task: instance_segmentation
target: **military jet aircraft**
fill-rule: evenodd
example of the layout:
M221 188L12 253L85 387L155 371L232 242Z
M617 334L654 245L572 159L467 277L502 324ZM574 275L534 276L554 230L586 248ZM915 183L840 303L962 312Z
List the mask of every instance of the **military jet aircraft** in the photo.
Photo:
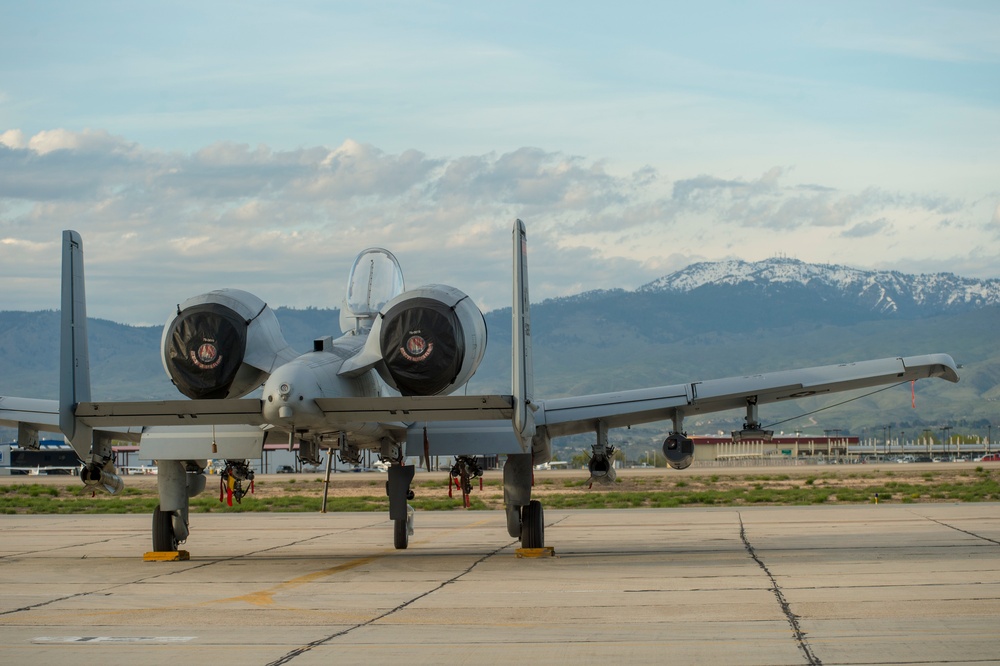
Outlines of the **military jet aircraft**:
M746 409L745 427L733 437L766 438L757 410L763 405L815 395L935 377L958 382L956 364L947 353L890 358L557 399L539 399L534 395L525 225L518 219L513 227L512 388L506 395L456 395L476 372L486 346L486 325L481 311L465 293L446 285L428 285L407 291L398 261L388 249L364 249L353 264L341 315L342 336L316 339L312 351L299 355L286 344L274 314L264 301L246 292L230 288L203 294L181 303L162 331L162 361L168 375L186 400L102 403L91 399L87 342L82 239L76 231L63 232L60 399L55 401L0 396L0 424L18 426L19 442L38 442L38 430L62 432L86 464L80 476L84 483L116 494L123 486L113 461L112 440L140 441L140 458L157 460L159 504L153 514L152 537L154 551L172 551L189 537L189 498L205 490L207 459L224 459L228 493L240 499L253 475L248 460L260 457L265 442L288 442L305 464L319 464L322 448L349 464L359 464L365 450L375 451L388 466L386 486L396 548L405 549L413 532L412 481L416 467L406 464L408 456L457 456L452 473L468 494L471 480L482 474L475 456L502 454L507 530L525 548L544 547L544 517L540 502L531 498L532 466L550 461L552 438L588 432L595 433L589 465L592 480L614 480L609 429L650 422L666 423L663 451L670 466L681 470L691 464L695 447L682 428L685 417L725 410ZM244 397L260 389L259 397Z

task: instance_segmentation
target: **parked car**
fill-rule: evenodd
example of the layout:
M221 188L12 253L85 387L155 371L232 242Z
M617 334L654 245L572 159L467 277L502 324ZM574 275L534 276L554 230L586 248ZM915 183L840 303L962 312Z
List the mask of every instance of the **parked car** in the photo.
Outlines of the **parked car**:
M277 467L276 473L282 474L283 473L294 473L293 467L289 465L281 465Z
M980 460L982 462L1000 462L1000 453L991 453L983 456Z

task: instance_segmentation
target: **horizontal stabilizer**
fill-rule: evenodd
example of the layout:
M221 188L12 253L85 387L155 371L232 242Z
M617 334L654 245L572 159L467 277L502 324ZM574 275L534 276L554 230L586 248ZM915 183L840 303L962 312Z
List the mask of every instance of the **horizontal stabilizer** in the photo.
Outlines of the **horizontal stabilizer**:
M266 432L257 427L249 426L180 426L151 428L142 436L139 455L140 459L163 460L245 459L261 459Z
M411 455L423 451L425 433L429 452L431 456L475 455L482 456L504 454L518 454L523 452L519 438L512 429L510 419L490 421L458 421L431 423L416 423L407 430L406 450Z
M469 396L428 396L349 398L319 398L315 400L331 425L358 422L396 422L511 419L512 397L499 395ZM261 412L261 400L246 398L244 399L148 401L134 402L92 402L80 404L76 416L89 427L106 429L115 426L235 425L242 424L255 426L266 425Z

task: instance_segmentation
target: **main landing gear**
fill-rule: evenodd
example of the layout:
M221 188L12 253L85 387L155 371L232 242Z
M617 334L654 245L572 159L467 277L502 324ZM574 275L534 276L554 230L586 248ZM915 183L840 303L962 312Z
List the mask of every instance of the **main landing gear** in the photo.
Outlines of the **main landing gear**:
M544 548L544 516L541 502L530 499L533 474L531 453L508 455L503 472L507 525L510 536L520 539L522 548L531 549ZM409 538L413 533L413 509L407 503L414 495L410 487L415 473L415 466L394 464L389 467L386 491L389 498L389 515L393 523L394 545L396 549L407 549ZM458 477L468 485L469 480L460 473ZM466 470L471 478L474 470Z
M405 465L393 464L387 469L388 477L386 484L386 492L389 498L389 514L394 526L394 548L400 549L407 549L409 537L413 534L413 522L414 510L406 503L414 498L414 494L410 487L415 473L415 467L411 465Z
M530 500L526 506L521 507L521 531L520 536L522 548L535 549L544 547L544 532L543 509L540 501L536 500Z
M407 515L405 519L396 519L393 521L394 525L394 548L400 550L408 548L408 538L414 534L413 521L414 511L412 507L407 505L406 509Z
M152 518L152 544L154 552L164 552L177 551L180 544L184 543L189 534L188 522L189 506L189 498L194 496L205 490L206 480L203 470L203 463L196 461L158 460L157 465L158 469L157 480L159 504L154 510Z
M538 549L544 547L544 517L541 502L530 499L533 472L532 463L532 454L508 454L503 471L506 512L508 532L511 537L520 538L522 548Z

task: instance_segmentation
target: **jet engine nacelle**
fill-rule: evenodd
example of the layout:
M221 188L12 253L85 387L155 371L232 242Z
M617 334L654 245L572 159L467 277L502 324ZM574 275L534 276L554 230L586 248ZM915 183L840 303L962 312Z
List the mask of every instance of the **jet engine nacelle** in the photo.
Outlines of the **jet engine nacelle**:
M193 399L213 399L241 397L260 386L276 366L294 356L284 339L275 315L265 302L250 293L234 289L222 289L197 296L182 303L164 328L161 345L163 367L180 392Z
M486 325L482 313L467 295L455 288L443 285L429 285L399 294L382 307L373 336L377 335L382 361L377 367L382 379L406 396L425 396L447 394L462 386L472 377L483 357L486 345Z
M667 463L671 468L681 470L690 466L692 462L694 453L694 444L692 440L678 433L672 433L665 440L663 446L663 452L667 460Z

